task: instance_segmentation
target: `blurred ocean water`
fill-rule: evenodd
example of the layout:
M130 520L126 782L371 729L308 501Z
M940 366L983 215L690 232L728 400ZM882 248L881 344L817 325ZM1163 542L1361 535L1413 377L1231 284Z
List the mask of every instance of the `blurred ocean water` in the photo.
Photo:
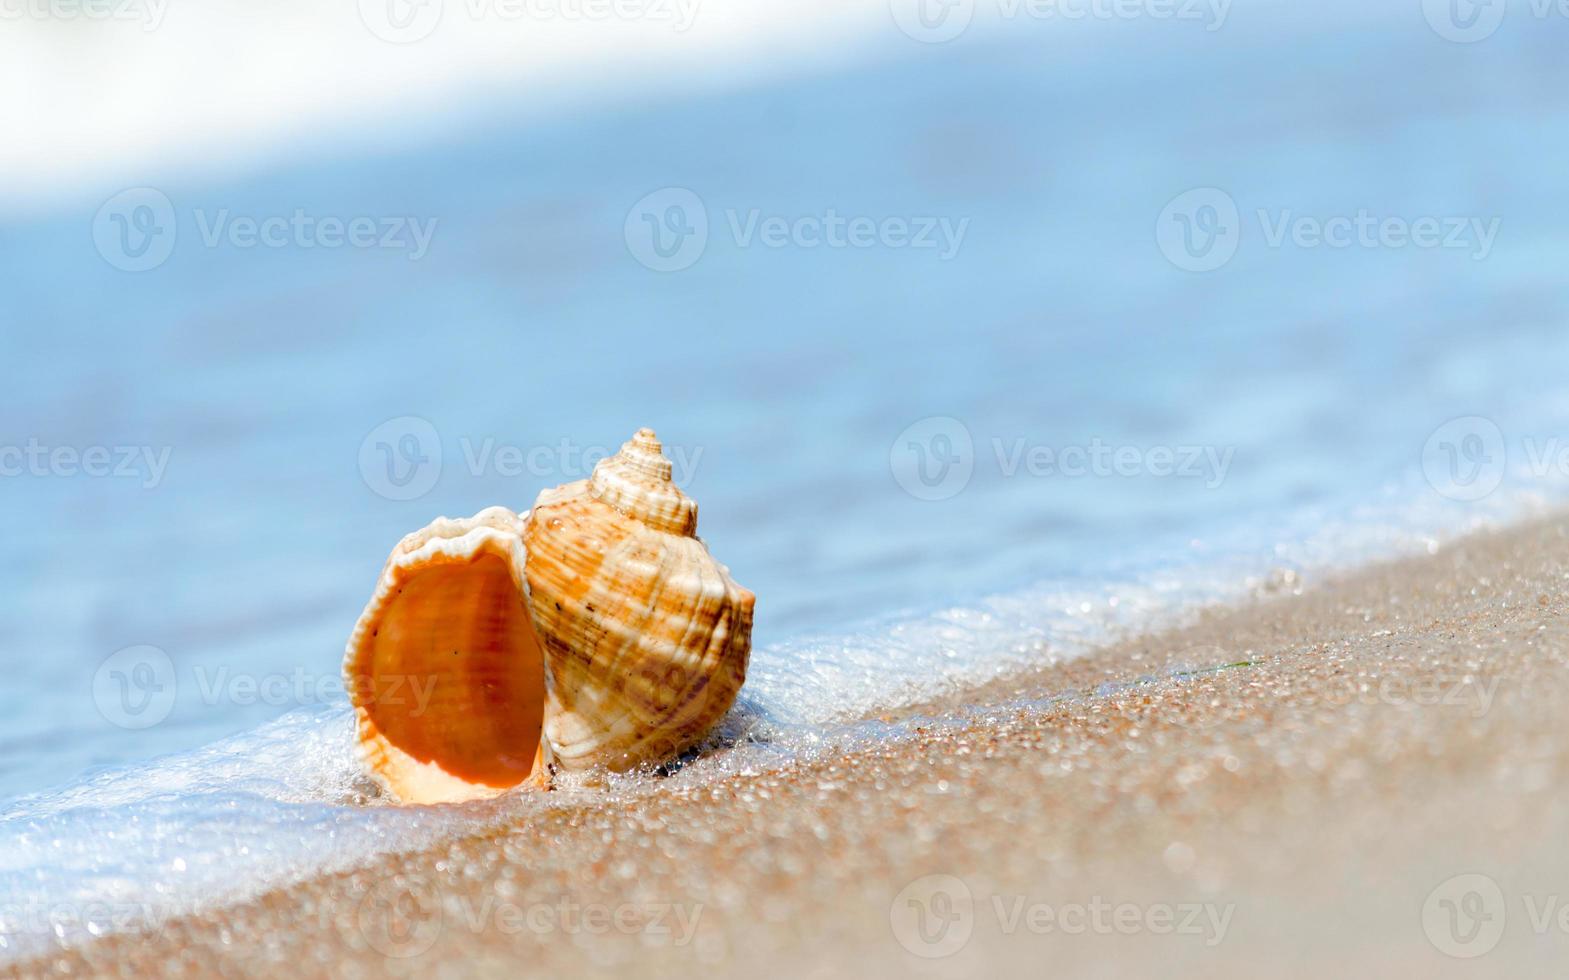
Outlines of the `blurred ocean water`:
M1221 29L1170 20L1014 22L927 45L887 25L856 65L545 117L494 95L457 134L430 145L303 155L247 173L150 179L0 225L5 284L0 355L7 531L0 543L0 644L11 672L0 698L0 841L0 891L198 902L321 866L309 826L336 827L335 860L419 842L451 818L344 808L346 728L337 674L346 634L396 539L432 519L501 503L525 509L540 489L579 477L642 424L657 428L700 507L700 534L759 600L747 713L795 729L851 721L870 709L1090 649L1097 641L1242 594L1280 569L1318 573L1424 548L1484 521L1508 521L1562 496L1557 437L1569 433L1566 256L1565 23L1520 15L1477 44L1451 42L1411 10L1235 5ZM95 446L123 476L80 473ZM336 245L358 221L386 245ZM173 864L211 870L181 892Z

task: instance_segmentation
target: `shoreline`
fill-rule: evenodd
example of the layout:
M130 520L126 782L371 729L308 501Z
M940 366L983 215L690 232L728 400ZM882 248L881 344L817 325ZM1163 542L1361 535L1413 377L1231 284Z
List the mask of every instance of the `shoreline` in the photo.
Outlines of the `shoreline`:
M1416 967L1428 976L1488 973L1551 969L1569 946L1556 914L1569 903L1569 793L1558 789L1569 769L1561 719L1569 708L1568 514L1456 540L1431 556L1403 559L1203 615L1190 627L1116 643L1095 653L899 713L948 720L912 726L906 737L647 795L549 808L523 824L275 890L247 903L163 923L154 935L119 934L0 970L25 975L126 971L379 975L600 974L780 973L951 976L987 971L1256 974L1261 963L1286 976Z

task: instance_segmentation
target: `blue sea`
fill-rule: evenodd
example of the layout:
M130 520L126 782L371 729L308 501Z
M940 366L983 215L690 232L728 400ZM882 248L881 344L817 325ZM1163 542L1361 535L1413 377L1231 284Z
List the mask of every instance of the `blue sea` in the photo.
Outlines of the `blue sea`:
M1315 582L1373 560L1430 552L1463 532L1520 520L1560 503L1569 480L1569 102L1569 24L1520 5L1491 35L1465 43L1443 36L1417 4L1288 6L1235 2L1220 27L1177 19L1003 18L940 44L909 35L882 11L849 59L646 97L599 99L543 113L525 90L492 89L416 140L345 139L241 168L167 167L125 186L86 186L53 206L0 217L0 494L7 522L0 544L0 897L0 959L248 896L265 888L597 793L660 792L647 780L454 809L357 804L348 712L338 675L345 640L388 552L411 529L498 503L523 511L541 489L581 477L642 425L657 429L700 513L699 535L758 600L751 674L730 727L762 733L756 742L679 772L684 781L867 737L866 717L1094 650L1111 639L1182 622L1203 608Z

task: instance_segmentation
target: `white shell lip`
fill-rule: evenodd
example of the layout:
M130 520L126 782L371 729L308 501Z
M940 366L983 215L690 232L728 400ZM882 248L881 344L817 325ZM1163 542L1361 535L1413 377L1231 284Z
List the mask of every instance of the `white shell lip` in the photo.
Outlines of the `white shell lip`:
M531 510L518 514L500 505L482 509L470 518L438 517L425 527L404 536L395 547L378 578L373 597L360 614L346 644L343 671L358 725L366 715L353 669L358 649L385 611L399 572L444 558L456 561L484 551L505 556L526 609L530 593L525 572L527 553L523 535ZM360 769L392 802L406 802L374 762L378 752L393 759L425 798L438 798L445 804L492 798L528 785L531 780L505 790L470 782L450 773L434 762L421 762L384 738L374 746L355 734L354 751ZM556 756L542 725L538 748L546 776L556 766ZM542 663L547 695L552 683L549 660Z

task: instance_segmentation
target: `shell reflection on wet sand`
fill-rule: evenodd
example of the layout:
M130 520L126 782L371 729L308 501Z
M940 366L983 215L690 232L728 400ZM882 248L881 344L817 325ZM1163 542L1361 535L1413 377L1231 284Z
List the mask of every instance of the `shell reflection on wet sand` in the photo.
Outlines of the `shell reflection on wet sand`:
M521 516L497 506L464 520L441 519L405 538L394 551L349 641L343 670L357 716L360 753L368 772L390 796L407 803L455 802L492 796L521 785L548 786L551 768L623 770L668 759L696 745L731 707L745 678L755 598L736 584L696 536L697 506L675 486L656 435L643 428L615 455L600 462L589 479L542 492L533 510Z

